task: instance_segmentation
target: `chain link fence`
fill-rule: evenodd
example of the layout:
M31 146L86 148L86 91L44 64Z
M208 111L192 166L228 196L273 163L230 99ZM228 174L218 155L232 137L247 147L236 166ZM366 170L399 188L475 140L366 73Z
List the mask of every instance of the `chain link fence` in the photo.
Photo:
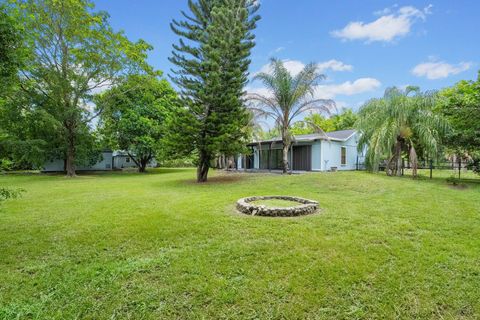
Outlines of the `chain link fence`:
M418 167L417 176L431 179L436 178L446 178L471 179L480 180L480 164L470 160L443 161L425 160L418 161ZM412 175L412 168L409 162L405 160L402 167L402 175ZM365 162L358 162L356 166L357 170L366 170ZM379 171L385 171L388 163L385 161L379 165Z

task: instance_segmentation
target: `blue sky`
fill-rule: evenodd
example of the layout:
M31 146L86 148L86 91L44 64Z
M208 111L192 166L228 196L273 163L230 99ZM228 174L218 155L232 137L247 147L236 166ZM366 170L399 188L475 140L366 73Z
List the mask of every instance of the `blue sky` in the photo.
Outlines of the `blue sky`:
M393 86L419 85L424 90L437 89L451 85L462 79L475 79L480 66L480 43L478 14L480 10L480 1L375 1L261 0L260 14L262 18L256 30L257 44L252 53L251 74L263 69L272 55L285 60L290 70L295 73L303 64L314 61L320 64L327 78L317 89L317 97L334 99L338 105L356 109L369 98L381 96L386 87ZM149 58L150 63L167 74L172 67L168 60L172 44L178 40L169 27L170 20L180 18L180 11L187 9L187 0L95 0L96 8L108 11L111 16L111 24L116 30L123 29L131 40L142 38L154 46ZM262 91L260 84L251 82L247 88L252 91Z

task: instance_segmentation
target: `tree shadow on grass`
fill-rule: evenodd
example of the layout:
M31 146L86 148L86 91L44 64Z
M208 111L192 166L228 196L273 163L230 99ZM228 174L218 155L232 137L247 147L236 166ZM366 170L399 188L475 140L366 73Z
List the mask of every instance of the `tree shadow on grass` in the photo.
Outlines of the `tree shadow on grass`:
M443 185L453 190L468 190L472 188L480 188L480 175L477 179L476 177L472 178L471 177L465 178L459 178L461 179L456 178L452 175L450 178L445 176L434 176L433 175L431 179L428 174L419 174L415 180L412 176L406 175L400 178L407 179L411 179L411 180L423 183L431 183L439 185ZM456 182L452 183L447 180L452 179Z
M189 172L187 171L195 169L193 168L148 168L146 172L142 173L138 172L138 169L133 168L126 170L98 171L77 171L77 177L125 177L138 176L159 175L172 174L184 172ZM38 172L37 175L47 176L51 176L66 177L66 174L63 172Z
M193 175L191 179L179 179L170 182L177 185L183 185L183 186L187 185L192 186L202 186L223 185L234 184L240 182L250 180L251 176L242 173L234 172L216 171L212 171L216 174L209 174L207 182L199 183L196 180L195 175Z

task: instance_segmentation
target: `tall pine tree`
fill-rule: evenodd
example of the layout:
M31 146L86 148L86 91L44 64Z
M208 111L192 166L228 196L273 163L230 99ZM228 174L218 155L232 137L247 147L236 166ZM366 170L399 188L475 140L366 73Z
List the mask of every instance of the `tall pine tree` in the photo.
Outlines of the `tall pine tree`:
M259 7L256 0L189 0L190 15L182 11L185 20L171 22L171 28L180 38L179 43L175 45L170 61L177 66L172 79L180 88L183 105L170 119L168 142L175 154L182 156L195 154L197 159L197 182L206 182L212 160L218 153L233 155L243 149L243 143L246 133L244 129L247 125L249 117L244 106L244 87L248 79L248 73L250 50L255 46L253 31L260 17L256 13Z

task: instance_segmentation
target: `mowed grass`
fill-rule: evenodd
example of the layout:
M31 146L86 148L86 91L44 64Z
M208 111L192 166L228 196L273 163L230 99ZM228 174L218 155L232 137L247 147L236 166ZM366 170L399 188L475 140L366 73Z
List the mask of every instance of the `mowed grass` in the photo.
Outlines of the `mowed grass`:
M145 174L127 173L87 175L70 180L61 176L31 175L0 176L0 185L23 188L27 191L22 198L4 202L0 209L0 319L476 319L480 318L480 184L471 183L465 190L452 189L441 179L414 181L408 178L393 178L361 172L314 173L301 175L235 174L212 173L209 183L199 185L193 182L195 171L191 169L164 169ZM322 209L318 214L297 218L271 218L246 216L235 212L235 200L254 195L280 195L286 194L318 200Z

